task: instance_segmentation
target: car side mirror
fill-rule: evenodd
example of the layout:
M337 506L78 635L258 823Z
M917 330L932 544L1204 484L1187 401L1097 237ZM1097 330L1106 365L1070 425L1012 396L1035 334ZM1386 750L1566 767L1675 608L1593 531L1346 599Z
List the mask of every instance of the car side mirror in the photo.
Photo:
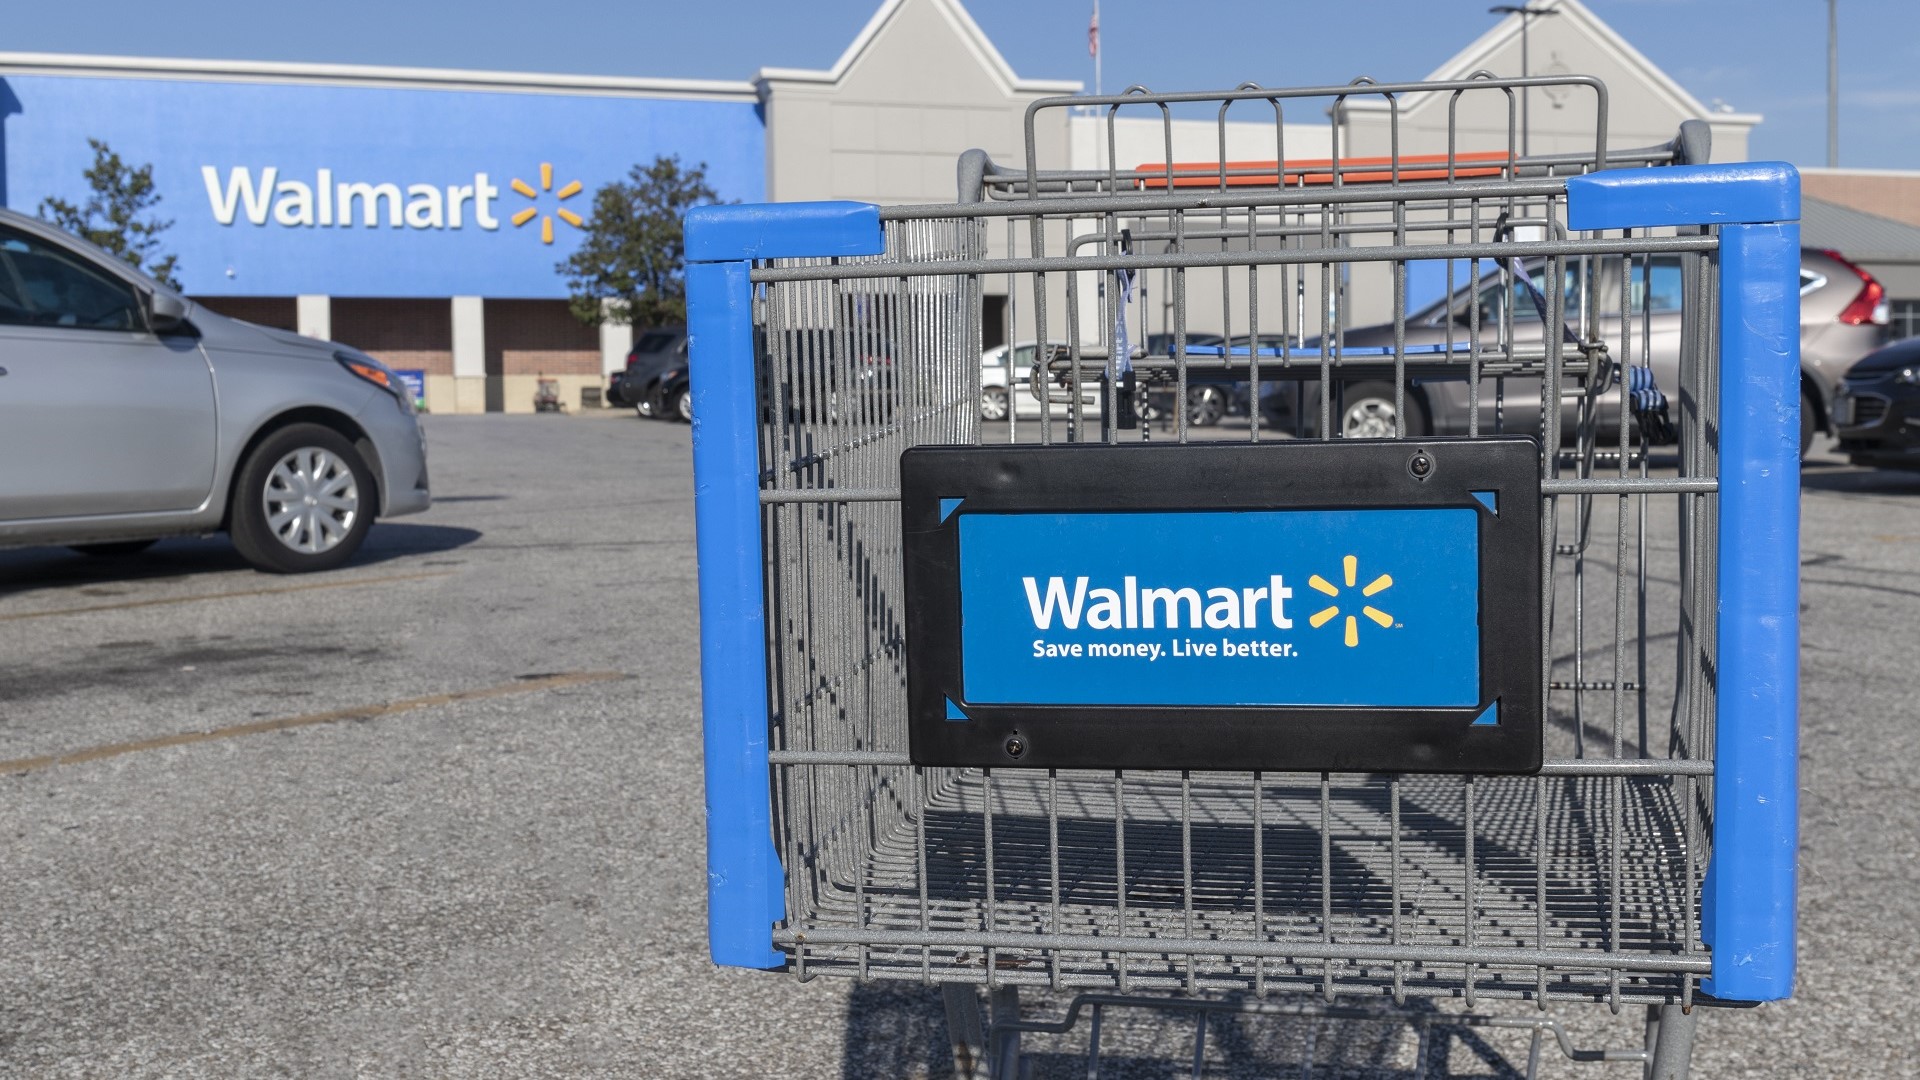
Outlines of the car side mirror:
M174 294L163 292L154 292L149 299L149 312L151 328L157 333L169 333L180 329L186 323L187 305L183 299Z

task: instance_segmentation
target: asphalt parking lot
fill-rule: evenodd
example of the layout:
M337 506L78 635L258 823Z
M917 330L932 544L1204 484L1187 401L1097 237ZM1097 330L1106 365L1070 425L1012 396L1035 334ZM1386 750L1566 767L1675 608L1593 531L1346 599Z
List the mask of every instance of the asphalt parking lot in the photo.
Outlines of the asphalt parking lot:
M119 563L43 548L0 553L0 818L11 852L0 907L0 1074L12 1076L944 1076L937 993L713 969L706 961L689 429L621 414L593 417L428 417L436 502L431 513L379 525L354 563L330 575L281 579L248 570L223 538L173 540ZM1920 964L1920 734L1913 705L1920 545L1920 475L1859 471L1823 455L1805 475L1802 964L1798 998L1760 1011L1709 1013L1700 1030L1696 1076L1908 1076L1920 1046L1908 1017L1912 976ZM1293 1032L1208 1075L1300 1075L1302 1045L1318 1055L1312 1076L1409 1076L1411 1044L1396 1030L1344 1042ZM1524 1042L1459 1046L1451 1066L1462 1075L1505 1076L1524 1062ZM1637 1040L1638 1018L1584 1015L1572 1027L1586 1046ZM1548 1062L1547 1076L1638 1076L1636 1068ZM1127 1075L1168 1075L1182 1052L1169 1041L1165 1067L1137 1059ZM1076 1068L1070 1039L1042 1063L1044 1076Z

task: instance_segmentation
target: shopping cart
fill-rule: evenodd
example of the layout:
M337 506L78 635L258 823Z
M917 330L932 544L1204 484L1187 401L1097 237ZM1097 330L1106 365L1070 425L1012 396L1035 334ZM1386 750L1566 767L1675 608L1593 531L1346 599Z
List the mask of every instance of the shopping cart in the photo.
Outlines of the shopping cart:
M1051 99L1028 110L1024 168L964 154L956 204L892 207L831 203L705 208L688 217L712 955L719 964L942 986L961 1074L1020 1076L1023 1035L1086 1029L1089 1076L1100 1068L1103 1016L1134 1006L1194 1016L1193 1076L1206 1073L1209 1026L1223 1014L1404 1021L1424 1075L1436 1023L1516 1028L1530 1037L1528 1075L1554 1045L1575 1059L1644 1061L1647 1076L1685 1076L1699 1006L1775 1001L1791 993L1795 935L1797 603L1797 176L1788 165L1709 165L1701 124L1661 147L1609 150L1605 88L1593 79L1481 77L1456 82ZM1035 620L1061 552L1099 550L1073 513L1204 503L1246 513L1267 496L1219 490L1274 463L1343 507L1344 485L1315 471L1396 457L1415 477L1376 475L1378 491L1411 491L1476 468L1458 455L1490 446L1511 461L1519 434L1525 475L1501 481L1522 549L1480 581L1526 581L1533 610L1478 608L1481 672L1525 658L1488 730L1507 740L1483 770L1478 728L1427 745L1417 710L1316 707L1257 709L1140 679L1020 682L1023 661L949 668L954 654L997 647L959 624L949 562L998 558L1027 576ZM1204 107L1272 122L1271 162L1178 162L1116 163L1088 172L1042 170L1036 135L1069 108L1170 117ZM981 422L982 296L1004 294L1002 339L1065 343L1031 383L1101 387L1095 404ZM1119 408L1128 379L1175 388L1202 369L1239 374L1261 404L1240 427L1190 429L1180 409L1156 430ZM1069 510L999 549L929 539L973 506L926 485L957 484L975 499L1065 499ZM1594 136L1577 151L1521 158L1514 150L1516 94L1548 88L1588 103ZM1643 1045L1581 1050L1547 1008L1563 1002L1646 1008ZM1286 148L1285 113L1333 109L1333 154L1304 162ZM1362 98L1387 103L1384 154L1341 144L1344 110ZM1445 106L1440 152L1415 154L1402 120L1423 100ZM1219 546L1174 543L1161 567L1232 561ZM1055 1016L1021 1012L1020 989L1075 995ZM1352 648L1380 611L1327 617ZM1351 561L1311 589L1372 588ZM1650 284L1677 281L1678 312L1656 312ZM1274 717L1316 734L1299 742L1270 736ZM1344 423L1355 395L1368 395L1364 430ZM1476 490L1483 538L1501 511ZM1433 752L1431 768L1407 767L1412 743ZM1009 672L1018 686L995 698L981 688ZM1530 1007L1517 1016L1482 1015L1501 1000ZM1264 598L1280 625L1280 580Z

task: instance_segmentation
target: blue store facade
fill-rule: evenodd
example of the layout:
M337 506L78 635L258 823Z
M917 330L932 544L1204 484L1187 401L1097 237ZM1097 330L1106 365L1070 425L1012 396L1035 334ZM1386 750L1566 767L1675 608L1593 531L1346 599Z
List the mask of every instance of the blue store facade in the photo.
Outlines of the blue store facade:
M186 291L212 308L252 320L353 343L399 367L425 371L430 409L451 412L528 409L538 377L558 378L571 402L625 356L627 327L586 328L568 313L566 282L555 266L576 248L596 189L663 153L704 167L722 199L753 201L766 197L765 128L754 84L582 78L317 66L13 56L0 62L0 204L31 214L49 196L80 200L95 138L133 164L152 164L161 217L174 223L161 237Z

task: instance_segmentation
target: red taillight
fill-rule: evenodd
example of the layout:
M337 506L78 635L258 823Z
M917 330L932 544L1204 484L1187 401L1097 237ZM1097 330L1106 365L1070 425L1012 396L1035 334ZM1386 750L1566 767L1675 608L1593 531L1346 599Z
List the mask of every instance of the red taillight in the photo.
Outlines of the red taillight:
M1821 252L1855 274L1864 283L1860 293L1838 314L1838 322L1850 325L1886 325L1889 321L1889 308L1884 287L1868 272L1848 260L1835 251L1828 250Z

